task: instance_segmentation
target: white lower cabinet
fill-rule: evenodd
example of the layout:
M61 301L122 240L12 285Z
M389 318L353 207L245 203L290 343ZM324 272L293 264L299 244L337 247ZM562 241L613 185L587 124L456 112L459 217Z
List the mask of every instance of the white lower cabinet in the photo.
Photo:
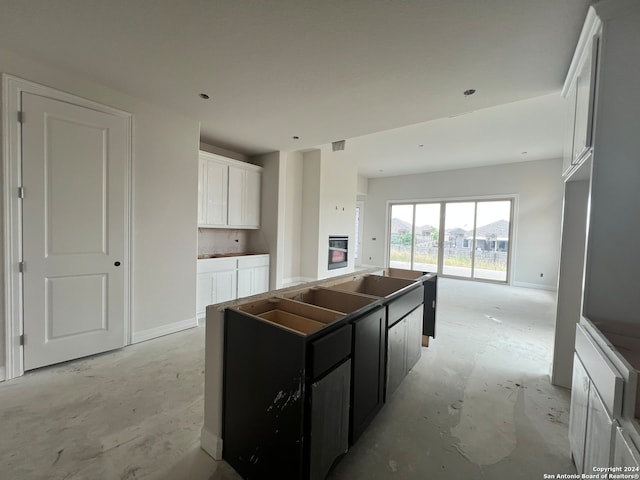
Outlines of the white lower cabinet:
M611 454L614 429L614 423L596 389L592 387L589 392L588 414L586 427L584 465L583 474L592 474L597 473L595 469L600 467L607 467L611 465Z
M237 287L238 285L237 297L241 298L268 291L269 275L269 266L257 267L238 269L238 274Z
M576 468L579 473L583 473L586 430L590 383L589 378L578 356L574 354L573 374L571 396L569 433L571 452Z
M570 409L569 437L571 452L578 473L588 475L598 474L599 469L613 466L625 452L618 452L616 428L629 422L622 413L623 409L624 378L603 346L601 336L590 322L583 317L576 328L576 337Z
M207 305L224 302L269 291L269 255L264 255L252 255L235 257L215 258L198 260L197 267L197 294L196 313L198 319L204 318Z

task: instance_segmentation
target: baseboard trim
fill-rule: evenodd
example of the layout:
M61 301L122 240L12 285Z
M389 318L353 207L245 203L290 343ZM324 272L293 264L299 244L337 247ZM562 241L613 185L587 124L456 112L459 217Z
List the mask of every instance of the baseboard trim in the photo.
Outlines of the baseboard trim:
M134 331L132 335L132 344L143 342L151 339L170 334L183 330L195 327L198 325L197 317L193 317L185 320L137 332Z
M542 290L549 291L556 291L556 287L545 285L531 283L523 282L512 282L512 286L527 288Z
M214 459L217 460L222 460L223 439L214 434L207 429L204 425L201 430L201 440L200 444L202 449Z
M4 367L0 367L0 382L4 381L6 380L5 367L3 366Z

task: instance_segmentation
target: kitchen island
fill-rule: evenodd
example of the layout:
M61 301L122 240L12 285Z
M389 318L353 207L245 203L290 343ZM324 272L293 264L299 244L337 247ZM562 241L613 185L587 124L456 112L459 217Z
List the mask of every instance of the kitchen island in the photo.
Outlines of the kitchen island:
M335 461L353 445L420 356L424 310L424 282L437 280L434 274L420 274L414 280L371 274L384 272L380 268L267 293L234 302L209 306L207 310L205 373L205 422L202 433L201 447L216 459L224 458L245 478L325 478ZM435 309L435 298L427 307Z

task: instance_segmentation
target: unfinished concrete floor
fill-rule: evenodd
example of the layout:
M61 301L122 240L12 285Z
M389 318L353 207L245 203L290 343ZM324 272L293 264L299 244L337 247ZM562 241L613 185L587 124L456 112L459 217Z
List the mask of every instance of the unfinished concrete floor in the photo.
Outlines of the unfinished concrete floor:
M337 466L329 478L336 480L377 479L541 479L544 473L576 473L570 460L567 435L569 391L550 386L548 377L553 344L554 296L551 292L444 279L440 279L437 336L416 366L357 443ZM39 370L0 385L0 479L83 479L235 480L240 477L224 462L215 462L198 447L203 408L204 328L200 327L109 353Z

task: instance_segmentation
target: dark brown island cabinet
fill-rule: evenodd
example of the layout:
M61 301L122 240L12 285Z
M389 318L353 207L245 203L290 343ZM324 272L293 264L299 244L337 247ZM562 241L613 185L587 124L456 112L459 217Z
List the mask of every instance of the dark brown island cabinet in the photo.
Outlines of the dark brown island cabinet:
M322 480L356 441L420 357L423 334L434 335L437 275L429 273L388 269L381 275L363 275L338 283L327 281L326 286L272 292L271 298L252 301L225 310L223 403L223 458L245 479Z

